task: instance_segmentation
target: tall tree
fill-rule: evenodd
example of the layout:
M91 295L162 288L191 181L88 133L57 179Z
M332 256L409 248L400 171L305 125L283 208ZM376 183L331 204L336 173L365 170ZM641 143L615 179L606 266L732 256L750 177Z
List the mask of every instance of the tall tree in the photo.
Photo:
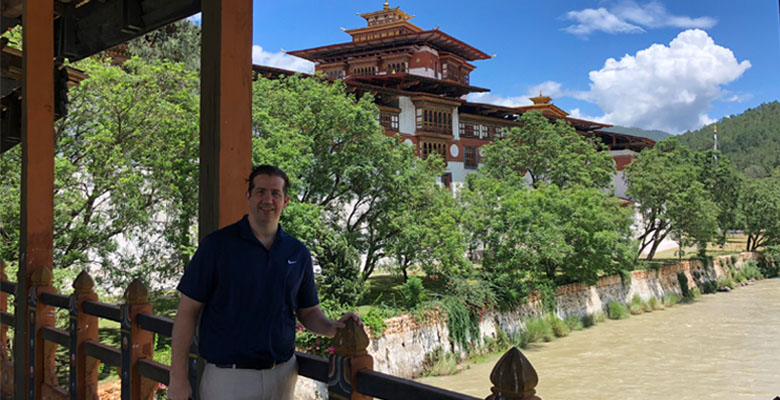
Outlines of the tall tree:
M200 71L201 51L201 27L190 20L183 19L164 26L132 40L127 43L127 50L129 55L138 57L148 61L170 61L183 63L186 69L192 71Z
M198 117L197 76L179 64L167 62L148 63L139 59L131 59L121 68L107 65L102 60L86 59L76 65L90 76L69 92L70 107L68 115L57 122L55 129L54 268L77 270L99 265L101 273L96 276L101 286L123 287L134 277L154 278L154 284L181 273L188 246L193 244L190 232L196 212L197 181ZM4 257L17 258L17 234L4 234ZM2 213L3 231L18 230L18 213ZM3 191L2 204L18 204L18 190ZM0 171L4 181L12 180L7 174L18 174L18 166Z
M694 243L705 243L714 237L718 210L717 205L712 201L704 185L698 179L701 171L694 161L692 153L675 138L670 138L657 143L654 148L643 150L634 161L625 169L625 177L628 187L626 194L638 203L637 207L642 218L642 226L639 238L639 255L649 248L647 259L652 260L660 243L671 233L675 231L675 238L689 237Z
M614 161L603 145L594 138L589 138L578 134L570 124L562 120L551 122L539 112L529 112L522 115L519 121L521 125L510 129L506 136L485 147L484 165L483 172L497 179L512 184L524 184L527 178L533 187L538 188L545 182L555 184L560 187L579 185L588 187L605 188L609 187L615 170Z
M319 79L294 76L277 80L258 79L254 84L253 107L253 160L257 163L274 163L287 170L292 182L291 195L297 205L289 210L283 218L285 226L309 244L321 266L332 264L327 255L332 254L349 261L344 251L326 250L328 243L343 243L323 240L322 232L343 236L350 248L363 256L361 279L368 278L381 260L393 251L392 240L408 227L398 225L395 220L408 213L416 194L430 187L441 172L441 163L432 158L426 161L415 157L411 147L384 135L377 121L378 111L369 95L360 99L347 94L343 83L329 83Z
M763 180L751 180L744 187L740 196L739 202L742 220L740 225L748 237L746 251L756 251L758 247L780 245L780 184L777 180L765 179Z

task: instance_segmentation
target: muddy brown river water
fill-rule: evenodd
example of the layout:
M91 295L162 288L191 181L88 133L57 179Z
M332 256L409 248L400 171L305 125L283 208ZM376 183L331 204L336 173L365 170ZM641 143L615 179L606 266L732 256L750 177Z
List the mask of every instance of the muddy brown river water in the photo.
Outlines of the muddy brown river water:
M751 286L740 287L731 292L703 296L699 301L641 315L620 321L609 321L549 343L535 344L522 351L535 367L539 377L537 393L543 400L572 399L723 399L772 399L780 394L780 278L760 281ZM483 398L489 394L489 374L500 355L495 355L452 376L423 378L418 381Z

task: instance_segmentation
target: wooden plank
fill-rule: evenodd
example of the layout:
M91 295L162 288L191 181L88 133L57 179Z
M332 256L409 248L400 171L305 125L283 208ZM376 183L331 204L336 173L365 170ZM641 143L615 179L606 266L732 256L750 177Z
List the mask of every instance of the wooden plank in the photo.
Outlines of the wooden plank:
M28 392L27 385L32 361L28 349L31 332L26 327L30 326L27 297L31 274L38 268L52 268L53 226L54 137L54 32L53 25L54 9L53 0L26 0L23 6L23 25L22 130L22 162L20 260L17 280L19 296L16 296L15 319L17 328L14 335L15 395L21 397ZM37 371L42 365L35 365Z
M199 229L200 237L237 220L246 213L246 180L251 168L251 90L252 0L215 0L202 3L201 110Z

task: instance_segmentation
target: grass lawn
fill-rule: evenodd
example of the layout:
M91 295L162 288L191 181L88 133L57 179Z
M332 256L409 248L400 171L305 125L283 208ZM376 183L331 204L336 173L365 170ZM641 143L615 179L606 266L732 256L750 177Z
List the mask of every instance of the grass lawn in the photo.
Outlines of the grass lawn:
M727 240L723 247L717 243L708 243L706 251L706 256L715 257L726 255L739 253L745 251L747 243L747 236L743 234L737 234L733 235L727 235ZM652 261L647 261L646 258L639 258L643 264L655 267L660 267L677 263L680 259L676 249L669 249L657 253ZM682 258L684 260L698 258L698 248L694 246L686 248Z

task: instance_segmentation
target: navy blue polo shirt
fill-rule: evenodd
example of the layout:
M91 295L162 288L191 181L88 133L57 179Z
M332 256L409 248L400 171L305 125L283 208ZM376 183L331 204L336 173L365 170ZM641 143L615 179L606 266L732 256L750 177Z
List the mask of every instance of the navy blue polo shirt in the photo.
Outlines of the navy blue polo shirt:
M295 310L319 304L314 278L310 252L301 242L284 232L281 227L269 252L253 234L246 215L240 221L210 234L204 239L187 267L177 288L180 292L197 301L204 303L200 326L199 354L209 362L218 364L249 363L261 360L286 361L292 357L295 347Z

